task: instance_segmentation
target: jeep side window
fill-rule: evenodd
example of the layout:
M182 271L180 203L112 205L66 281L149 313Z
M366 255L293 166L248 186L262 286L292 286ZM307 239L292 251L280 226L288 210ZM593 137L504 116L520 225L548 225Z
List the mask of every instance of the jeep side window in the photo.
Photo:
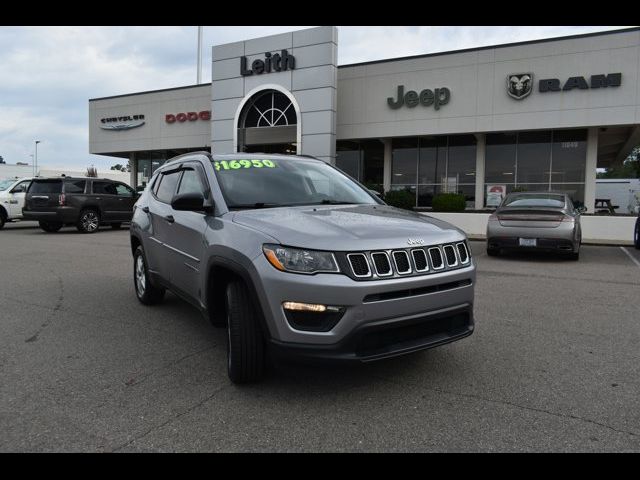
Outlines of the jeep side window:
M198 164L193 163L187 165L182 176L177 194L196 193L201 193L204 198L209 198L209 189L208 185L204 179L204 172Z
M170 204L173 197L176 191L177 184L181 174L182 174L182 170L178 170L167 174L162 174L160 179L160 183L157 190L156 195L158 200L165 203Z

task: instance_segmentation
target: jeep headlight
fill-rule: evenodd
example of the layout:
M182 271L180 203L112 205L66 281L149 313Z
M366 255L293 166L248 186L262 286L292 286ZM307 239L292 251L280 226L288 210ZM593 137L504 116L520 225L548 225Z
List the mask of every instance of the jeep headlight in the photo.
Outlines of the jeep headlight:
M269 262L278 270L296 273L310 274L323 272L334 273L340 271L333 253L321 251L301 249L268 244L263 246L263 251Z

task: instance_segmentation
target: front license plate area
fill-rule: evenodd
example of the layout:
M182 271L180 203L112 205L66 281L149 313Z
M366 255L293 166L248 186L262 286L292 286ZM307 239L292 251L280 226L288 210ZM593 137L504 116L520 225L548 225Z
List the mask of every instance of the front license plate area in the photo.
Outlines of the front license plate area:
M519 238L519 246L524 247L536 247L537 245L537 239L533 238L534 239L524 238Z

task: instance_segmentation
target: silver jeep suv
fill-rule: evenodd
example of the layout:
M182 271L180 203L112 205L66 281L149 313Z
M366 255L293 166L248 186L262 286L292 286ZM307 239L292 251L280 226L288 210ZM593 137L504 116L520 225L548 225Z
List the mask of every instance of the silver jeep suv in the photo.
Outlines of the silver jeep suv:
M157 170L135 206L131 229L131 246L134 259L134 284L138 299L145 305L160 303L167 288L194 305L215 325L228 329L228 375L234 383L257 381L263 374L266 356L364 362L405 354L455 341L472 334L475 267L464 232L442 221L386 205L373 193L337 169L320 160L296 156L252 154L212 155L201 151L176 157Z

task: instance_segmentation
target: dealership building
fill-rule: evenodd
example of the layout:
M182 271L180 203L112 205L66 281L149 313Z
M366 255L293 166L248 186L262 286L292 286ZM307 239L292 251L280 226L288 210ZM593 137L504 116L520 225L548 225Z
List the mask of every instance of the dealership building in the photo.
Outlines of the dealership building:
M492 207L496 192L564 190L593 213L595 201L596 169L620 164L640 141L640 28L492 46L345 65L337 65L338 30L330 25L212 47L212 83L89 99L90 153L130 159L132 185L145 185L157 167L177 154L207 149L214 153L255 152L311 155L335 165L371 188L412 191L417 207L429 208L434 195L441 192L463 192L469 209Z

